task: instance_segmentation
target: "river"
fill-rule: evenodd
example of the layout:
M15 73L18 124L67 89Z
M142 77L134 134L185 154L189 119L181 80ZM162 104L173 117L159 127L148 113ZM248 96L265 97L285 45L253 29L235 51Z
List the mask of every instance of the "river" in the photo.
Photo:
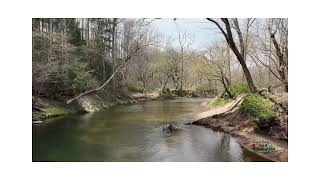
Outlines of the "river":
M32 157L33 161L184 161L265 161L263 159L241 147L236 140L227 134L220 132L216 132L204 127L189 125L183 125L191 120L198 114L209 109L200 105L205 99L197 98L180 98L182 99L140 102L138 104L118 106L109 110L93 113L89 113L81 115L75 115L53 120L49 120L39 125L33 125L33 136ZM183 130L169 134L162 131L162 126L169 123L175 124Z

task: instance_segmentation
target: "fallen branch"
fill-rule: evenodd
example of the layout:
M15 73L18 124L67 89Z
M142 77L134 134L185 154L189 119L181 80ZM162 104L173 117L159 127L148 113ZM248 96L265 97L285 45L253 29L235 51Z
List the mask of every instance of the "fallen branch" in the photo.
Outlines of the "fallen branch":
M141 46L137 45L136 48L131 51L130 55L126 57L123 63L119 66L117 68L115 71L109 78L105 83L100 86L96 88L92 89L80 94L73 98L66 101L68 102L65 103L69 104L83 96L100 90L106 86L115 75L127 62L128 61L144 47L151 45L150 41L149 43L148 41L147 43Z
M242 102L242 100L246 97L244 96L242 97L232 105L229 109L224 112L217 114L216 114L210 117L215 118L219 118L224 117L228 114L234 109L235 109L240 102Z
M226 116L232 111L236 108L239 103L243 101L242 100L247 96L244 96L239 99L240 100L235 101L233 105L232 104L230 108L229 106L229 109L221 113L216 114L211 116L211 118L222 118ZM184 125L189 125L194 124L200 120L202 119L206 119L204 118L203 118L190 122L189 122Z
M94 89L92 89L80 94L73 98L66 101L68 102L65 103L69 104L73 102L75 100L76 100L85 95L98 91L105 87L115 75L125 64L130 58L127 58L116 70L109 78L105 83L98 87Z

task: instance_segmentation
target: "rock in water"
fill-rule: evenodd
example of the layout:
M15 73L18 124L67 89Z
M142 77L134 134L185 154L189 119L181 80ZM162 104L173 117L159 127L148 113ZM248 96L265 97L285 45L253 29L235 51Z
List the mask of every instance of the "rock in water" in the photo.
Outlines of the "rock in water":
M167 124L163 126L163 132L171 132L169 133L174 132L181 130L182 129L172 124Z
M44 121L39 121L41 120L37 121L32 121L33 124L39 124L43 122Z

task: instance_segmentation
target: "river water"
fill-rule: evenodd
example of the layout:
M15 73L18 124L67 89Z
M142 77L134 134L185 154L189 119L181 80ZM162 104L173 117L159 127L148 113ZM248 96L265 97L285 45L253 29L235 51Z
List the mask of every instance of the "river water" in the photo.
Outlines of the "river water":
M142 102L137 104L118 106L112 109L95 113L90 113L82 115L69 116L60 119L50 120L39 125L33 125L33 161L263 161L265 160L242 148L235 139L224 133L220 132L216 132L204 127L183 124L192 120L198 113L209 110L200 105L204 100L200 98L180 98L182 99ZM175 124L183 130L169 134L162 131L162 126L169 123Z

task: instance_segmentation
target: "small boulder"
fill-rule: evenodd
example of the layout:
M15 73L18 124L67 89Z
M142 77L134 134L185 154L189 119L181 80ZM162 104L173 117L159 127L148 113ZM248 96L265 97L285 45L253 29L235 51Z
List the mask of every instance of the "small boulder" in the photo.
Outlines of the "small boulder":
M182 129L172 124L167 124L163 126L163 132L170 132L168 133L175 132L180 130Z

